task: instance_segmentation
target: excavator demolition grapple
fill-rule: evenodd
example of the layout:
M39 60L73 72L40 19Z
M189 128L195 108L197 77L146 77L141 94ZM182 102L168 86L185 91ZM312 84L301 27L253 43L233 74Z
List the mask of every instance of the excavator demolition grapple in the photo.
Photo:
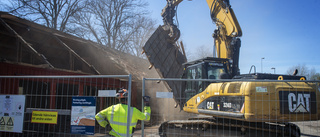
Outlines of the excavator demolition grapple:
M179 85L173 81L165 81L169 91L173 92L174 99L183 111L192 113L199 114L199 117L182 120L173 120L162 123L159 129L159 136L268 136L300 136L300 128L294 124L288 122L299 121L319 120L320 116L320 101L319 83L302 82L307 79L303 76L258 73L244 74L240 75L238 64L239 60L239 51L241 43L240 39L242 32L239 24L228 0L206 0L210 10L211 18L217 27L213 34L215 53L214 57L209 57L188 62L184 54L183 48L178 47L177 41L180 35L180 31L173 22L177 5L183 0L167 0L167 4L162 13L164 25L158 27L143 48L148 60L162 78L203 79L228 79L231 81L215 82L189 81ZM271 81L260 82L263 80L273 80ZM291 80L289 81L281 82L281 80Z

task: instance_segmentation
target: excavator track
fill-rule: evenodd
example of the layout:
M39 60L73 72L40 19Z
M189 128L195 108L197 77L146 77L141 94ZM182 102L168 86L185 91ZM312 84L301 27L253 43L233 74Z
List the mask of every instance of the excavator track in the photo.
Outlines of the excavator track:
M159 129L159 135L162 137L170 137L172 136L177 137L193 136L191 137L199 136L203 136L218 137L222 136L235 137L241 136L242 137L251 137L255 136L255 137L259 136L263 137L267 136L278 137L300 137L300 128L294 124L290 123L277 123L255 122L249 122L229 119L221 118L206 118L202 119L196 118L197 119L181 120L177 120L169 121L162 123Z

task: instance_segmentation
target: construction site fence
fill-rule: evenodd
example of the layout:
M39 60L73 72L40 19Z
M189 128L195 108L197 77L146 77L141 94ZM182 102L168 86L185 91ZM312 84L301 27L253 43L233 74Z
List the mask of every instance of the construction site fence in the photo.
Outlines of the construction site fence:
M222 91L218 90L218 86L208 87L209 83L220 83L222 87L229 87L225 94L234 97L223 100L219 99L207 101L203 107L215 110L219 105L219 110L228 109L233 112L243 112L241 103L248 100L235 96L246 87L238 82L253 82L258 85L250 95L255 98L251 99L257 116L267 123L276 121L284 123L293 121L300 128L302 136L320 136L320 120L314 117L314 113L319 114L320 105L316 103L316 108L314 111L314 96L318 101L320 81L254 80L236 80L232 79L226 80L194 79L165 79L143 78L141 92L138 92L136 87L132 86L131 75L87 75L83 76L0 76L0 137L51 137L61 136L65 137L92 136L106 136L111 129L101 127L94 118L95 114L104 109L119 102L115 97L115 93L123 87L129 91L128 105L136 107L141 110L144 106L142 96L150 96L151 118L149 121L143 121L139 122L133 135L134 137L145 136L159 136L159 128L162 123L173 120L185 120L199 117L199 115L181 110L182 107L176 104L175 100L186 101L191 97L195 96L194 102L201 102L204 97L196 95L208 88L212 91L218 91L215 93L205 93L210 94L222 95ZM225 127L218 130L202 130L203 125L197 124L193 124L191 128L185 127L172 127L168 134L176 136L259 136L261 134L255 131L243 135L238 129L228 128ZM279 99L280 95L270 91L276 91L276 88L270 89L269 83L278 84L278 87L289 90L291 101L295 101L290 105L292 106L279 103ZM188 91L188 95L176 94L168 91L168 83L176 85L175 90L180 91L184 91L188 88L198 90ZM305 120L301 120L297 121L299 114L280 110L275 104L280 105L288 111L301 111ZM291 120L286 120L276 114L285 113ZM215 118L228 124L228 118ZM314 93L308 95L299 95L297 94L310 93L310 91L316 91L315 96ZM273 136L273 133L266 133L261 136ZM298 110L301 103L304 108ZM288 93L281 93L284 95L288 96ZM308 103L310 108L306 108ZM282 136L279 132L278 136ZM272 96L261 96L266 95Z
M260 122L273 123L278 123L285 124L289 122L295 124L300 128L301 136L320 136L319 101L320 93L319 80L310 81L304 80L255 80L233 79L218 80L206 79L178 79L144 78L142 82L142 96L146 95L151 97L151 121L142 122L142 127L141 136L150 136L155 135L159 136L159 128L162 123L174 120L179 122L190 119L195 119L202 120L202 117L212 119L214 122L221 121L227 125L233 120L226 116L230 116L240 119L244 119L244 115L238 115L238 113L253 113L256 119L251 121L248 125L258 128ZM189 127L182 124L171 125L167 131L166 136L250 136L254 137L259 136L289 136L283 132L271 131L262 132L253 130L249 132L241 132L241 128L233 128L232 126L210 127L215 129L211 130L204 128L204 124L200 124L192 123ZM196 113L202 111L206 112L211 109L216 111L227 111L232 112L232 115L224 115L227 117L220 117L216 115L212 117L209 112L205 115L200 115L193 113L186 112L180 109L185 108L191 109L195 104L201 102ZM168 92L169 85L179 91L189 91L185 94L179 93ZM243 90L249 89L249 82L251 86L256 88L250 90L249 99L244 97L246 93L242 93ZM175 100L184 101L182 107L177 104ZM208 94L219 96L219 97L206 98ZM244 108L246 101L250 102L245 106L251 109ZM208 86L213 83L219 86ZM194 104L190 103L186 103L186 101L193 101ZM190 91L187 89L195 89Z
M0 76L0 137L57 137L61 136L66 137L90 136L99 135L103 136L109 133L109 129L99 126L95 119L95 115L100 111L112 105L119 103L119 100L115 98L118 91L123 88L128 89L128 105L134 105L135 101L135 98L131 98L132 94L137 97L136 91L131 92L131 83L132 85L131 75L83 75L79 76ZM130 116L130 111L128 111L128 116ZM127 129L129 131L129 125Z

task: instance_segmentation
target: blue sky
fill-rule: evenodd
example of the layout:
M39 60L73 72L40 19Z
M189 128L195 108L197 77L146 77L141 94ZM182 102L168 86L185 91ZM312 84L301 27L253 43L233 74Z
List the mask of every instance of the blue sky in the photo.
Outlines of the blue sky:
M262 60L264 73L273 73L272 67L276 68L276 73L285 74L289 68L300 64L304 64L310 69L314 68L319 74L320 70L320 0L307 0L303 1L295 0L230 0L230 2L242 29L243 35L241 38L242 44L240 50L240 67L241 73L248 73L251 65L256 65L257 72L261 72L261 58L264 57L266 59ZM185 0L178 6L178 14L179 28L181 32L181 39L187 47L188 52L193 52L201 45L212 47L213 43L212 34L216 26L212 22L209 15L209 9L205 0L195 0L191 1ZM166 4L166 0L148 0L149 4L149 8L152 18L156 19L158 25L162 25L161 10Z

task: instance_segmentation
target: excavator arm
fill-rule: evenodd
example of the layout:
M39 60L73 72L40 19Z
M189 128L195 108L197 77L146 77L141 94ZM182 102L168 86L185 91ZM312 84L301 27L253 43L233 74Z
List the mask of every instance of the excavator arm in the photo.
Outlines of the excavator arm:
M240 26L234 13L231 7L229 0L206 0L210 10L210 15L212 19L212 21L216 23L217 28L217 34L214 34L218 37L240 37L242 36L242 32ZM174 25L173 19L175 15L176 11L176 7L184 0L167 0L167 4L163 9L161 15L163 18L164 25L162 26L168 27L168 29L176 27L174 28L176 29L172 29L169 31L174 31L170 33L173 33L178 34L181 32L174 32L175 31L179 31L179 30L175 24ZM172 37L177 36L180 36L178 35L172 35ZM220 34L218 34L219 31ZM174 39L178 39L178 37L177 38Z
M233 10L230 5L229 0L207 0L207 3L210 9L210 15L213 22L215 22L215 23L217 27L213 35L215 47L215 57L219 58L223 58L230 59L232 65L230 69L229 68L229 73L232 77L240 74L239 67L239 57L241 42L239 37L243 36L242 35L242 31Z
M215 22L217 27L221 32L221 36L235 37L239 37L242 36L242 32L240 26L234 13L229 3L229 0L207 0L207 3L210 9L210 14L213 21L214 22Z
M238 65L239 59L239 53L241 42L239 38L242 36L242 32L240 26L234 13L232 8L231 8L229 0L206 0L210 10L210 15L212 20L216 25L217 27L213 35L215 48L214 57L219 58L223 58L232 60L231 62L232 66L229 70L229 73L232 77L239 74L239 69ZM167 4L162 11L161 15L163 18L164 25L163 26L164 29L170 31L169 35L170 39L173 43L179 39L180 35L180 31L174 23L174 18L176 11L176 7L184 0L167 0Z

